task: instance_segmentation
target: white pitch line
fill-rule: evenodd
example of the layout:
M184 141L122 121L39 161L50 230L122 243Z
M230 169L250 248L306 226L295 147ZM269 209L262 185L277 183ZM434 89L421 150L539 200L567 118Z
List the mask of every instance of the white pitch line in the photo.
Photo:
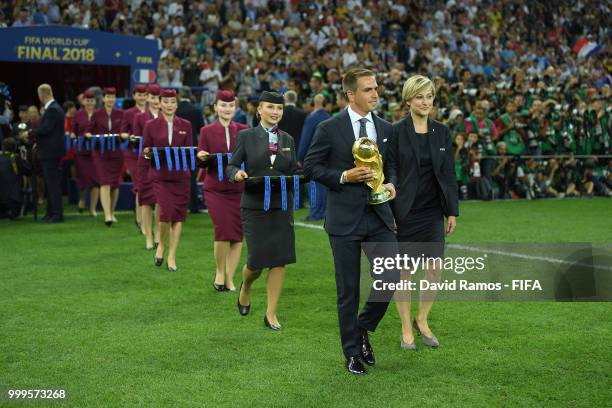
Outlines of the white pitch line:
M299 222L294 222L294 225L306 228L321 230L324 230L323 226L315 224L311 224L302 222L297 221Z
M557 264L573 266L590 267L596 269L600 269L608 271L612 271L612 266L585 263L583 262L574 262L557 258L523 254L519 253L496 250L485 248L474 247L458 244L449 244L448 247L455 249L461 249L476 252L484 252L504 256L528 260L539 261Z
M448 244L448 248L455 249L459 249L477 252L484 252L509 257L521 259L546 262L556 264L568 265L572 266L591 267L595 269L600 269L608 271L612 271L612 266L574 262L556 258L532 255L528 255L514 252L510 252L470 246L459 244ZM293 222L297 226L320 230L324 230L323 226L301 222Z

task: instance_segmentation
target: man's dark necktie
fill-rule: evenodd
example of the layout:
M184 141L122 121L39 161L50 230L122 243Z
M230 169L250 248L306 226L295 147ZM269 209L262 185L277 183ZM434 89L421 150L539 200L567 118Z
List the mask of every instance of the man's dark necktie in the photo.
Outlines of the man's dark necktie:
M365 118L363 118L359 120L360 124L359 134L359 138L364 138L362 137L368 138L366 127L367 119Z

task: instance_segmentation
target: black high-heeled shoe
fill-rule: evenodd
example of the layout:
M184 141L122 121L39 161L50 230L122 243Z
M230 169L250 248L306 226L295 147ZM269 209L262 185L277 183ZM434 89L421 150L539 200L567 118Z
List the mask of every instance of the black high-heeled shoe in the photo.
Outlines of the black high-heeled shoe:
M105 220L105 224L107 227L111 227L113 223L113 221L111 220Z
M160 266L163 264L163 256L162 258L158 258L154 256L154 262L155 266L159 267Z
M267 316L264 316L264 325L268 328L274 331L277 331L282 330L282 326L278 325L275 325L271 324L267 318Z
M244 283L241 283L240 288L239 292L238 290L239 296L237 302L237 304L240 315L245 316L249 314L250 309L251 305L241 305L240 302L240 292L242 288L243 284Z
M178 268L179 267L175 267L167 266L168 271L171 272L177 272Z
M215 282L213 282L213 287L217 292L221 292L225 291L225 285L223 284L218 284Z

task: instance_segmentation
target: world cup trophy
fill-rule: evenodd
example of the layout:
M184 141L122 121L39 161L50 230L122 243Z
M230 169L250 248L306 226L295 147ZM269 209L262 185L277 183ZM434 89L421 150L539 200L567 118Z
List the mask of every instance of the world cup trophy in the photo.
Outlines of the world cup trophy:
M368 204L373 205L384 203L392 199L392 193L383 186L384 179L382 159L376 143L367 138L363 137L357 139L353 145L352 149L352 153L355 160L355 165L368 167L376 172L376 178L365 183L371 189L370 198Z

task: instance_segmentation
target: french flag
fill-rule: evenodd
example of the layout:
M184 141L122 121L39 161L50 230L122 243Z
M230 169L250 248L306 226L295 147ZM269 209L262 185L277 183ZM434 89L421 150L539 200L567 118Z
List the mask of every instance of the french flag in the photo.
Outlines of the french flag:
M573 48L573 50L579 58L587 58L593 55L601 50L603 46L594 42L590 41L586 39L581 39L576 42Z
M156 79L156 74L154 70L146 69L136 69L134 73L134 78L136 82L141 83L154 83Z

